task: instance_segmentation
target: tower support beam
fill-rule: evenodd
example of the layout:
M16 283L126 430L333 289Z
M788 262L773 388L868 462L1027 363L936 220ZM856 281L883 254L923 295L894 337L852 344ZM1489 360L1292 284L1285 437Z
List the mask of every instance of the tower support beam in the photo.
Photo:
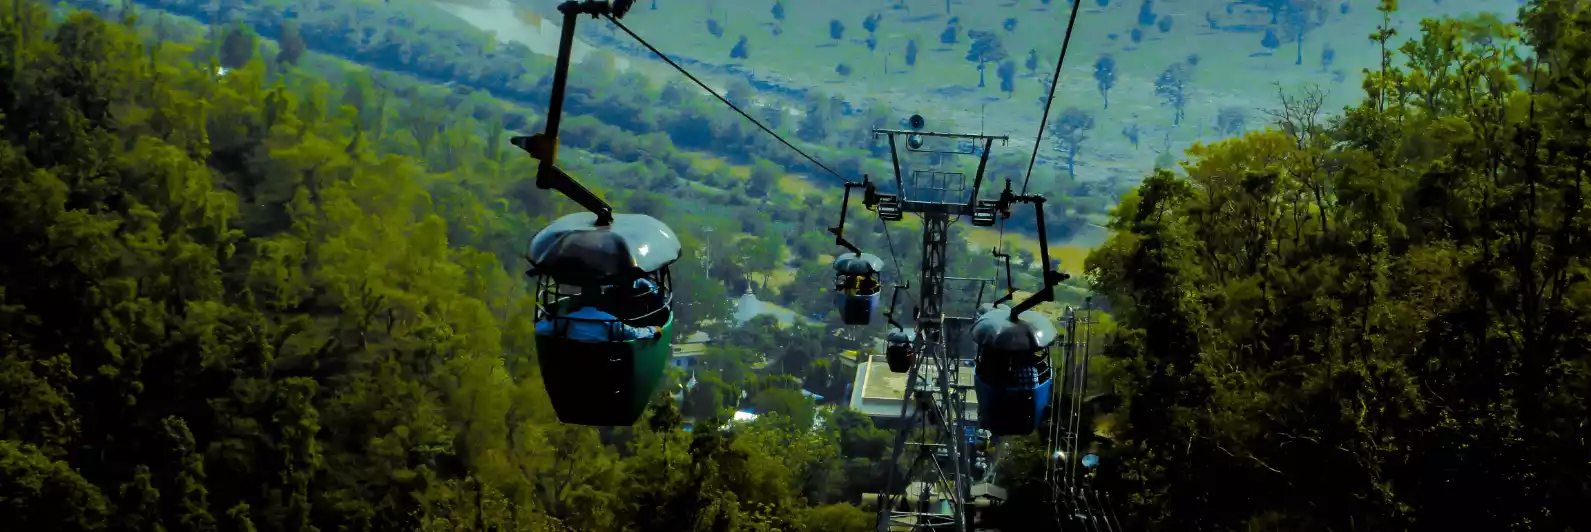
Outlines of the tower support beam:
M918 213L922 219L920 290L916 310L916 361L908 373L901 411L902 422L891 453L889 479L885 492L878 495L877 531L886 532L898 529L967 531L971 528L966 511L971 485L972 461L967 444L966 394L971 383L959 383L963 354L946 340L944 301L946 279L971 280L946 276L949 226L958 217L971 215L985 165L980 163L969 198L934 201L908 201L894 137L898 134L984 140L981 156L985 162L993 140L1005 141L1005 137L874 129L875 135L888 135L902 212ZM914 455L903 475L896 467L910 448ZM944 186L939 192L966 190Z

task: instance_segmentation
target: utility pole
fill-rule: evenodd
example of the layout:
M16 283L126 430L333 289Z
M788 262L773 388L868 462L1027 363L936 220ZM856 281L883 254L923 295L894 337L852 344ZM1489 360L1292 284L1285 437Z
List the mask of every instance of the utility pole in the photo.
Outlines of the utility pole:
M711 252L712 246L708 245L703 245L698 247L701 251L701 255L700 260L704 268L708 273L709 279L712 265L711 258ZM714 230L711 226L703 227L703 232L710 236Z

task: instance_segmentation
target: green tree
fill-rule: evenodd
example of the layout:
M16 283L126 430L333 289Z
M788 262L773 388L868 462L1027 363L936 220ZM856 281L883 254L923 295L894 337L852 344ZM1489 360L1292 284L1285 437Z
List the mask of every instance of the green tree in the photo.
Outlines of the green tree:
M967 35L973 39L964 58L967 61L976 63L980 75L978 87L983 87L985 82L984 75L986 63L998 63L1005 60L1008 55L998 35L993 32L988 32L976 30L969 30Z
M767 197L777 189L781 172L777 166L770 162L758 159L752 167L746 187L747 193L756 198Z
M762 274L762 284L766 286L771 275L777 271L783 268L783 258L784 246L777 238L748 237L740 240L736 243L734 252L742 262L743 268L748 272Z
M722 283L710 278L706 266L698 257L706 244L698 241L691 241L694 245L686 246L687 254L671 268L671 277L675 299L675 319L680 331L686 333L697 330L705 322L723 322L728 320L731 314L730 298Z
M815 405L810 398L804 397L800 390L776 388L761 390L750 398L750 403L759 413L774 412L790 418L793 427L799 429L810 427L816 415Z
M739 399L739 388L732 385L719 376L721 372L700 372L696 377L696 384L686 392L683 411L686 415L702 420L715 416L725 409L733 408ZM714 364L714 368L722 368L725 366Z
M253 33L245 26L238 24L227 29L221 44L219 58L222 66L231 69L241 68L252 58L256 47L256 42Z
M574 208L535 189L530 158L491 156L507 105L479 91L438 91L422 82L394 75L380 81L319 61L279 72L248 47L185 40L177 30L147 48L133 29L75 11L55 20L41 4L13 1L0 25L5 71L18 73L0 97L0 244L19 251L0 260L0 511L26 529L252 530L606 529L795 529L808 505L836 501L853 469L837 455L839 436L778 417L720 432L707 418L740 399L741 390L784 389L790 376L757 376L749 370L751 336L802 371L835 345L810 327L784 331L764 320L725 338L739 363L733 384L706 370L678 413L698 416L701 431L685 434L664 398L642 424L603 431L557 423L536 366L539 357L567 354L536 351L534 306L518 248L551 219ZM330 4L300 13L306 35L322 35L328 23L407 50L471 75L496 76L480 61L448 61L459 49L485 57L490 45L462 40L448 50L412 36L401 22L370 33L362 20L407 16L377 5ZM575 114L566 126L590 129L607 154L655 187L674 186L691 161L672 155L673 132L633 140L625 129ZM736 215L770 207L712 204L725 212L664 212L676 228L721 227L685 248L728 254L741 222L777 230L804 216L770 202L778 217ZM688 253L674 271L682 322L698 324L727 314L728 299L697 257ZM272 32L259 7L232 2L226 8ZM195 51L217 44L234 56L195 65ZM622 76L610 82L614 93L651 90ZM578 175L589 153L570 148L565 158ZM654 127L683 115L627 121L625 127ZM609 199L642 205L660 191ZM780 238L758 260L781 262ZM646 148L668 160L638 162Z
M1179 125L1181 120L1185 115L1186 105L1188 101L1188 86L1191 82L1192 72L1191 66L1182 62L1178 62L1170 65L1156 78L1155 85L1156 94L1161 98L1163 106L1169 107L1174 111L1173 126Z
M997 75L1001 81L1001 90L1008 93L1008 98L1014 97L1016 67L1014 62L1007 60L999 63L997 70Z
M838 503L807 509L799 521L809 530L821 530L839 532L865 532L874 529L875 514L869 513L852 505L843 503Z
M748 40L743 34L739 38L736 44L732 49L729 56L733 59L743 60L749 58L749 53Z
M1116 80L1116 63L1114 57L1109 54L1102 54L1096 61L1094 68L1094 77L1096 81L1098 89L1104 101L1104 108L1109 109L1109 100L1108 96L1109 92L1113 87Z
M297 65L307 46L300 33L300 28L298 22L290 19L283 22L280 36L278 40L280 48L276 60L290 65Z
M1087 139L1087 133L1094 128L1094 119L1090 113L1074 107L1067 107L1054 123L1051 134L1056 138L1067 158L1067 169L1068 175L1075 179L1075 164L1083 144Z
M1488 17L1424 21L1420 35L1399 49L1406 59L1369 73L1365 98L1334 125L1322 125L1312 98L1285 98L1277 120L1281 128L1191 149L1187 180L1159 171L1126 196L1111 217L1112 239L1087 262L1118 319L1118 339L1107 349L1130 396L1121 408L1120 470L1103 482L1124 493L1137 524L1148 529L1281 527L1293 529L1562 527L1588 519L1585 509L1559 502L1585 497L1584 464L1565 457L1583 455L1585 403L1563 391L1585 386L1585 373L1565 370L1581 353L1569 345L1577 327L1576 287L1585 281L1570 273L1585 248L1563 244L1588 229L1573 220L1586 201L1576 191L1585 162L1559 152L1586 139L1584 88L1557 67L1591 46L1564 22L1586 14L1583 6L1546 1L1526 8L1517 28ZM1244 485L1245 498L1203 498ZM1529 43L1542 62L1524 59L1521 43Z
M743 107L748 107L755 103L756 89L751 86L750 82L742 78L737 78L730 81L724 94L730 100Z
M807 98L807 106L806 113L800 123L797 133L800 138L812 142L823 142L830 134L829 124L837 112L831 100L815 94L809 94Z
M110 512L107 502L99 490L83 478L64 461L53 461L32 446L5 440L0 441L0 504L12 525L31 530L69 529L78 530L99 530L104 528Z

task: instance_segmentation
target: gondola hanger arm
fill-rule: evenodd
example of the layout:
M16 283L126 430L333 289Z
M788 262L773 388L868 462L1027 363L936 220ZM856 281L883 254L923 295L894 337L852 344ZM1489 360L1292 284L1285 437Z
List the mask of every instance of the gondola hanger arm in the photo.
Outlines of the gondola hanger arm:
M847 215L849 198L853 188L864 188L864 205L876 202L876 191L868 176L864 175L863 181L859 183L848 181L844 183L844 190L842 198L841 213L838 225L827 229L835 238L836 244L844 247L860 257L861 251L843 236L845 222Z
M604 16L622 18L633 6L635 0L572 0L559 4L558 9L563 16L545 131L528 136L514 136L509 142L539 160L536 183L538 188L556 190L596 215L596 226L612 225L613 207L556 165L558 137L570 66L575 30L580 15L589 15L593 18Z
M897 323L894 319L894 312L900 291L910 289L909 282L904 285L897 284L894 287L889 308L884 314L889 324L893 326L898 330L904 332L904 327Z
M1008 188L1002 195L1002 203L1016 202L1032 204L1035 209L1043 275L1042 286L1038 291L1013 307L1010 316L1011 321L1018 321L1020 314L1042 303L1055 301L1054 288L1072 276L1053 267L1050 260L1043 206L1046 199L1041 195L1011 195Z

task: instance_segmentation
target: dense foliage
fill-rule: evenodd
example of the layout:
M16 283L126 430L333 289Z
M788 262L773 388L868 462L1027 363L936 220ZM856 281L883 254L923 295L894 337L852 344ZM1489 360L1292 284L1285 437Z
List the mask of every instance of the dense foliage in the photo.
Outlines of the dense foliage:
M531 184L531 162L504 146L507 130L533 125L537 94L441 90L424 82L492 79L452 70L429 80L377 75L316 57L335 21L382 7L327 6L270 26L282 38L274 54L243 24L212 24L203 40L149 19L112 23L89 12L56 13L26 0L0 1L0 64L0 313L0 518L24 530L871 530L871 517L849 503L882 487L891 435L856 411L821 408L801 390L838 397L850 379L837 353L864 347L883 327L836 330L827 291L834 199L785 191L780 170L803 165L693 92L595 66L576 79L566 165L594 177L623 209L656 215L678 228L688 253L675 270L681 331L713 333L698 375L671 374L653 408L637 426L599 430L556 423L535 365L532 310L516 249L537 228L573 207ZM1385 50L1362 103L1327 122L1318 93L1283 97L1274 128L1191 150L1186 178L1158 170L1112 212L1113 239L1089 258L1093 284L1112 304L1111 367L1098 376L1122 399L1099 480L1130 529L1583 529L1591 522L1586 406L1591 403L1588 224L1581 182L1591 165L1586 65L1591 65L1591 8L1555 0L1529 6L1517 27L1488 18L1427 21L1420 36L1392 51L1389 30L1375 34ZM881 111L849 116L836 101L816 96L792 135L836 150L847 175L869 169L874 149L852 126L888 120ZM1011 529L1046 513L1048 446L1031 436L1010 443L1000 474L1013 496L1002 516ZM849 240L893 259L887 281L911 277L920 253L909 228L889 234L863 223L846 229ZM783 327L767 316L731 325L728 296L750 286L812 320ZM490 43L391 56L404 69L465 67L426 54L494 53ZM544 65L523 62L506 86L542 91ZM949 268L965 275L994 275L987 259L952 253ZM701 167L694 152L730 152L748 171ZM716 420L730 407L777 413L729 428ZM382 40L449 38L398 23ZM1083 115L1059 136L1081 144ZM976 295L951 292L951 305L971 304ZM775 290L787 269L797 290Z
M876 476L878 430L852 413L804 410L832 420L819 429L778 414L722 432L707 415L692 433L679 430L680 410L665 397L638 426L601 430L555 422L535 366L530 299L512 256L514 243L569 208L530 186L528 158L503 150L501 126L471 120L473 107L457 100L430 106L414 85L379 86L361 72L343 73L340 97L322 74L251 58L223 72L220 55L248 54L253 42L227 53L226 34L195 47L156 27L111 23L84 11L57 16L31 1L7 1L0 24L5 80L0 93L0 270L0 516L25 530L399 530L420 529L865 530L867 517L842 501L846 475ZM723 305L723 286L687 260L675 276L708 306ZM789 379L748 377L729 383L776 405Z
M226 25L227 20L246 23L268 37L285 38L289 33L312 49L389 71L409 74L433 83L447 83L465 91L483 91L525 107L503 113L509 130L533 129L536 115L526 111L544 109L549 95L552 58L538 54L518 42L504 42L426 2L383 3L346 0L275 0L267 2L224 2L215 7L210 0L171 0L155 3L162 9ZM660 87L636 71L618 72L613 54L600 50L580 63L580 75L573 77L566 112L606 124L605 131L632 139L670 139L669 150L644 150L661 156L670 168L682 168L675 161L698 151L749 165L762 158L788 171L812 175L817 183L832 184L834 178L773 139L717 101L684 80ZM874 102L864 109L839 97L813 90L790 97L804 118L785 122L784 101L765 107L759 117L791 140L799 139L827 165L852 180L865 173L878 177L891 175L885 157L888 145L868 134L869 127L892 127L910 113L890 109L886 103ZM1091 215L1103 215L1107 192L1100 183L1085 184L1042 164L1035 172L1033 191L1049 195L1066 208L1048 214L1049 233L1060 241L1077 232ZM1012 156L995 160L989 174L1005 179L1024 175L1027 161L1014 150L1006 150ZM1036 224L1031 214L1019 212L1011 219L1012 230L1031 234ZM656 147L656 140L641 142L619 141L640 148ZM564 135L578 143L589 135ZM594 148L603 145L594 140L580 146ZM596 32L597 24L587 24L584 31Z
M1591 404L1588 223L1584 188L1591 162L1586 83L1591 57L1591 11L1584 3L1546 0L1524 9L1518 26L1487 18L1424 21L1422 33L1395 50L1382 30L1383 67L1368 73L1367 98L1338 120L1322 123L1318 97L1286 97L1275 129L1192 149L1185 179L1163 171L1152 175L1113 212L1113 238L1088 260L1099 290L1113 299L1121 334L1110 350L1127 416L1118 435L1120 456L1104 482L1130 502L1120 513L1136 527L1163 530L1582 530L1591 525L1588 408Z

